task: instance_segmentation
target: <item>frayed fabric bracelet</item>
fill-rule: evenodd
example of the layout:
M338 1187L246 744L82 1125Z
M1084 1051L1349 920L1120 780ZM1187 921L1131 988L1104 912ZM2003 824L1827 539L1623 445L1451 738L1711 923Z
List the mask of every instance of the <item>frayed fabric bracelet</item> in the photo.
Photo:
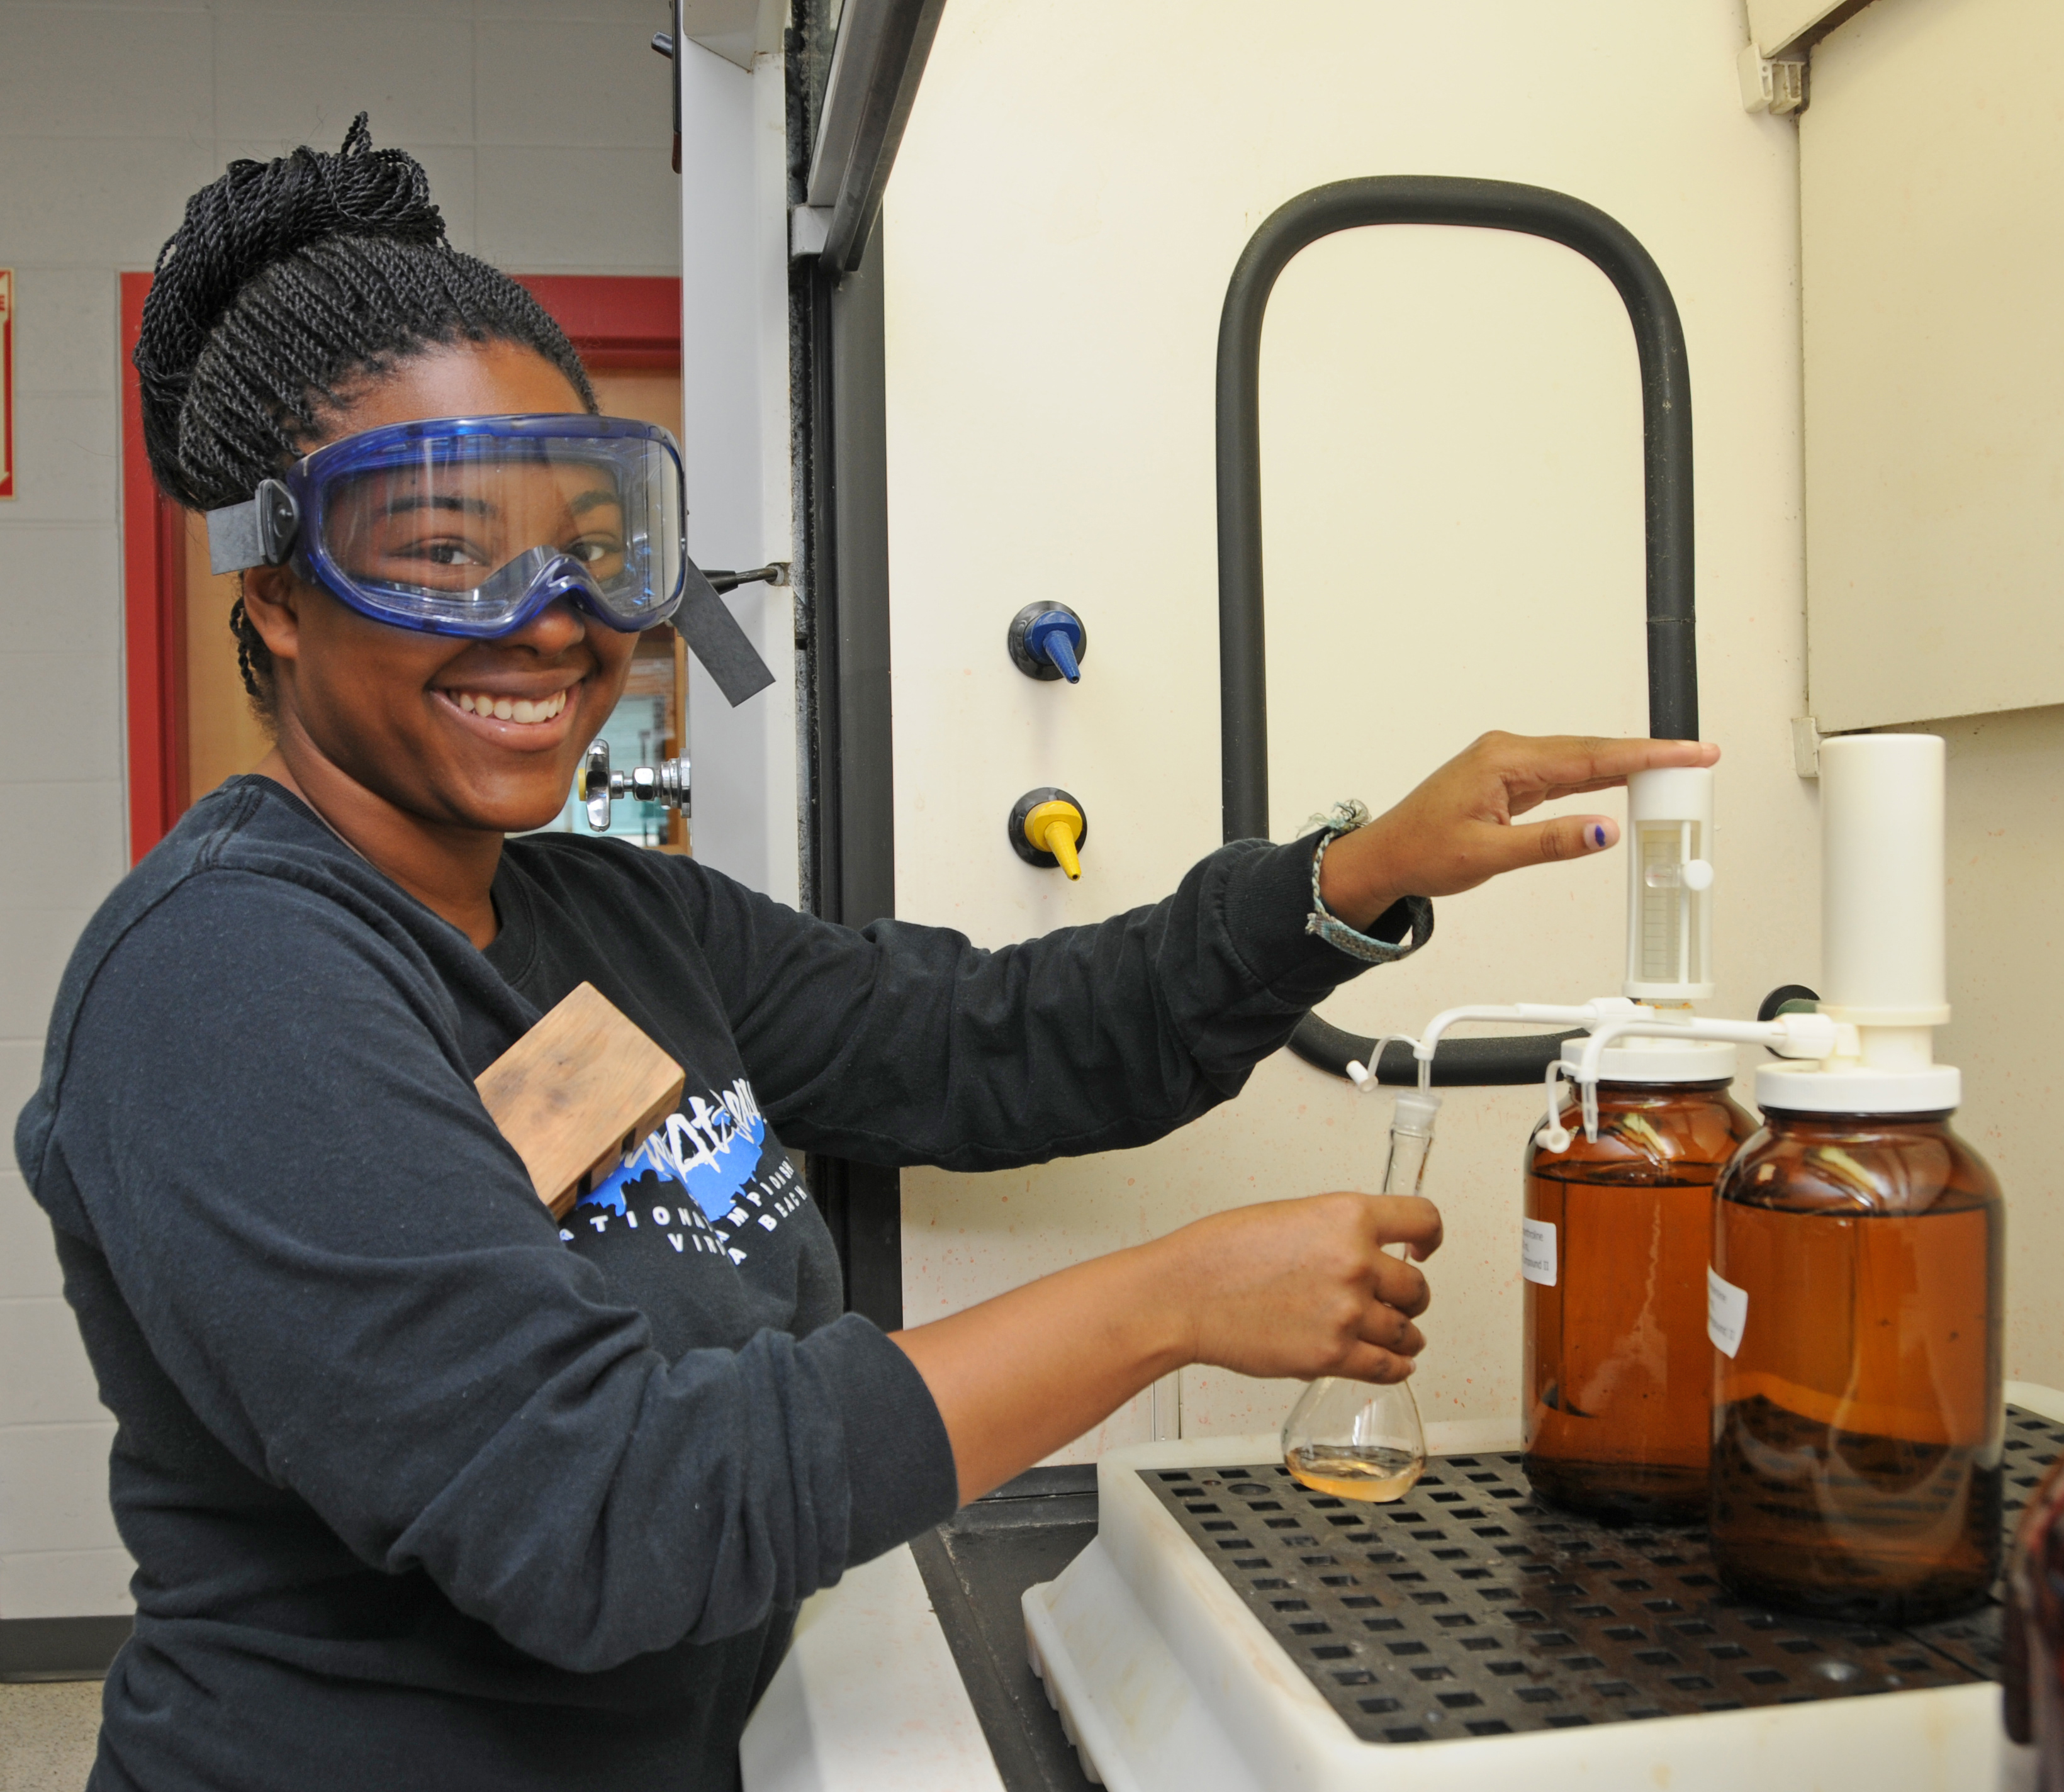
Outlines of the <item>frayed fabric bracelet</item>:
M1324 855L1333 840L1367 824L1372 817L1365 805L1356 799L1337 803L1330 812L1313 819L1322 831L1313 855L1312 876L1312 911L1307 916L1305 931L1358 960L1373 964L1393 963L1418 950L1432 936L1434 924L1433 904L1427 899L1413 896L1403 898L1411 920L1408 938L1400 944L1385 941L1361 932L1330 912L1320 896L1320 881Z

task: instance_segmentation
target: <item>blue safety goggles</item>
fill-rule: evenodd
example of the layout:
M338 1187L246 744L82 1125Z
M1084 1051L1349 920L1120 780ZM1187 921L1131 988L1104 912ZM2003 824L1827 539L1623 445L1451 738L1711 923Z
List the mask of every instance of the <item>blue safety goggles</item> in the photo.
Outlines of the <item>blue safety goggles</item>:
M637 421L583 414L413 421L374 429L319 448L260 487L251 501L208 513L212 567L217 574L292 561L297 572L373 620L425 632L486 639L511 634L554 602L572 601L618 631L642 631L675 616L691 569L686 552L684 479L679 448L665 429Z

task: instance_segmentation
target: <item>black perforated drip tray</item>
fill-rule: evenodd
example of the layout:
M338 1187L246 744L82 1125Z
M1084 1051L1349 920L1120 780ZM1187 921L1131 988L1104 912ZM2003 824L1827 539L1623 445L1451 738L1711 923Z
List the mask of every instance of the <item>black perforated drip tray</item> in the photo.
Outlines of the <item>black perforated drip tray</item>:
M1962 1684L1997 1676L2000 1626L1997 1601L1972 1616L1906 1630L1837 1623L1772 1611L1731 1595L1719 1582L1702 1529L1604 1526L1535 1501L1514 1453L1437 1457L1408 1496L1385 1506L1357 1504L1308 1492L1279 1464L1139 1472L1159 1499L1358 1738L1389 1744L1529 1731ZM2008 1529L2064 1440L2064 1427L2010 1407L2005 1490Z

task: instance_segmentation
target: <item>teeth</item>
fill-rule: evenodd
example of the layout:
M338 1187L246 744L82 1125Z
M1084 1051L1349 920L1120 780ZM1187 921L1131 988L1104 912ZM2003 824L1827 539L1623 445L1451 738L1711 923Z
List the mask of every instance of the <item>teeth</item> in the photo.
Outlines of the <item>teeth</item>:
M568 694L562 691L548 698L536 700L499 697L486 693L446 693L464 712L525 724L541 723L554 719L565 710Z

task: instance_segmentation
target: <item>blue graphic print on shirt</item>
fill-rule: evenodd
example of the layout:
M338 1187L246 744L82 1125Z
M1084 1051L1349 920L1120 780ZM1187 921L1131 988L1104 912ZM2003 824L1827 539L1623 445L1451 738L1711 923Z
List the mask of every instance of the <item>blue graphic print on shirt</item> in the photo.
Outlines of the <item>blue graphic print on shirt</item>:
M687 1102L578 1205L601 1206L620 1216L627 1212L627 1186L651 1172L681 1186L711 1222L727 1214L758 1167L767 1127L749 1083L743 1076L722 1093L688 1097Z

